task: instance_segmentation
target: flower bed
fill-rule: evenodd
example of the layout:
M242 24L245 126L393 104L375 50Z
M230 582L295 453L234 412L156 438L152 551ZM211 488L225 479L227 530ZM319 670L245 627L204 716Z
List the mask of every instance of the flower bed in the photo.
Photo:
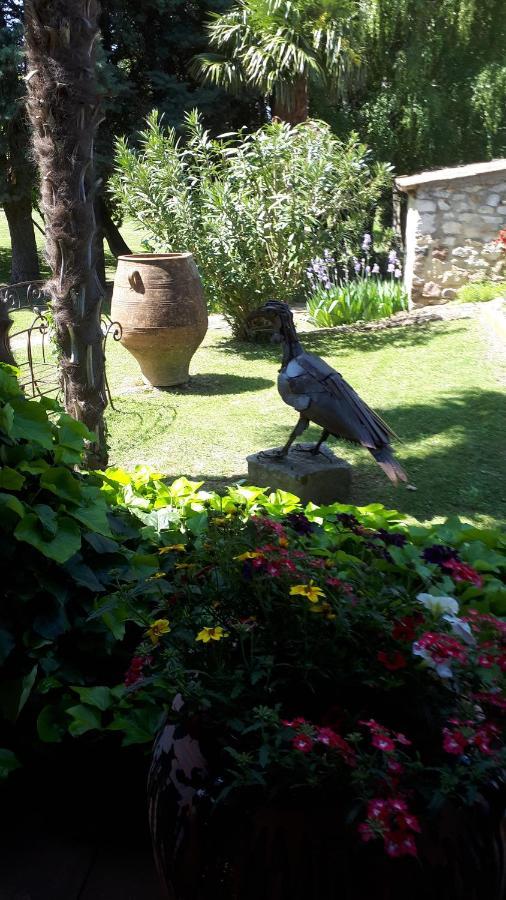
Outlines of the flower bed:
M401 525L395 513L374 505L361 510L339 506L299 509L290 494L267 497L257 488L233 488L225 498L196 491L194 486L182 479L170 488L148 481L137 493L150 509L138 512L145 523L144 535L158 542L157 569L149 576L145 631L125 677L126 690L111 725L124 731L127 742L135 739L145 711L164 708L173 722L199 721L199 728L212 734L219 750L201 794L206 805L229 801L236 791L282 799L304 786L328 795L346 792L352 817L350 829L361 841L381 840L388 856L416 855L420 819L450 797L469 803L503 769L506 650L506 624L492 613L504 610L504 537L455 522L434 529ZM121 593L116 606L126 618L133 601ZM166 491L171 495L172 523L167 523ZM123 488L132 501L132 484ZM114 490L114 472L107 489Z

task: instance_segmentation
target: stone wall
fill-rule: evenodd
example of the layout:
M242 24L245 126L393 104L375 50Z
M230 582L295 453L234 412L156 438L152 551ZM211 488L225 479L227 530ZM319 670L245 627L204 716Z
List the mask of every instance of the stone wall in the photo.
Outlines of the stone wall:
M408 205L405 241L406 246L405 279L413 306L422 306L448 301L455 297L457 288L469 282L506 280L506 252L495 243L499 230L506 227L506 161L495 161L504 163L502 170L483 172L490 164L463 167L459 169L440 171L447 177L439 179L435 173L397 179L397 187L408 192Z

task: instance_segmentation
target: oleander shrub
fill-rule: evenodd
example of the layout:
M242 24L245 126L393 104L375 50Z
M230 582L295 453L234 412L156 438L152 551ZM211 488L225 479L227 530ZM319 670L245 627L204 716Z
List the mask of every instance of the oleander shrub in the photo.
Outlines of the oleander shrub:
M201 274L210 308L222 311L237 335L247 338L246 316L265 301L272 298L287 302L305 295L305 271L311 259L331 245L345 258L372 216L373 207L390 179L390 167L371 163L367 149L353 138L346 142L339 141L324 123L311 120L293 129L285 123L268 124L252 134L237 132L213 141L205 130L196 112L186 118L184 139L178 138L174 129L164 129L153 112L135 150L122 139L116 145L116 173L110 184L124 215L139 223L149 236L150 247L157 251L191 250Z

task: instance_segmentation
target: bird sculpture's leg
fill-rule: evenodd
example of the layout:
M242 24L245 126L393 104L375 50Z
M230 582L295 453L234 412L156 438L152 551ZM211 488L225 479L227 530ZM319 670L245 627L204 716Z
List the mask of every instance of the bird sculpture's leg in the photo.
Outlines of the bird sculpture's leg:
M261 451L258 455L265 458L282 458L287 455L290 448L294 440L306 430L310 422L302 416L300 416L299 420L289 437L285 445L280 449L268 451Z
M330 434L330 432L323 428L320 438L317 443L314 447L305 447L298 444L294 449L300 452L304 452L309 453L312 455L316 455L320 452L320 448L322 444L326 441Z

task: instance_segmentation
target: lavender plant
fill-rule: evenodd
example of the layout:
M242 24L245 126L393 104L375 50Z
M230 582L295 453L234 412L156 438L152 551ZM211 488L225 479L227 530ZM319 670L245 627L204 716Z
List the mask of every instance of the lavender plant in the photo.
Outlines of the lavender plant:
M372 254L372 236L368 233L364 233L361 248L363 255L359 258L353 255L345 265L339 265L329 249L324 250L323 256L314 258L306 271L311 293L307 303L307 310L313 323L322 327L330 327L362 321L370 321L390 316L408 307L408 298L403 284L401 263L396 250L392 249L388 252L384 275L381 265Z

